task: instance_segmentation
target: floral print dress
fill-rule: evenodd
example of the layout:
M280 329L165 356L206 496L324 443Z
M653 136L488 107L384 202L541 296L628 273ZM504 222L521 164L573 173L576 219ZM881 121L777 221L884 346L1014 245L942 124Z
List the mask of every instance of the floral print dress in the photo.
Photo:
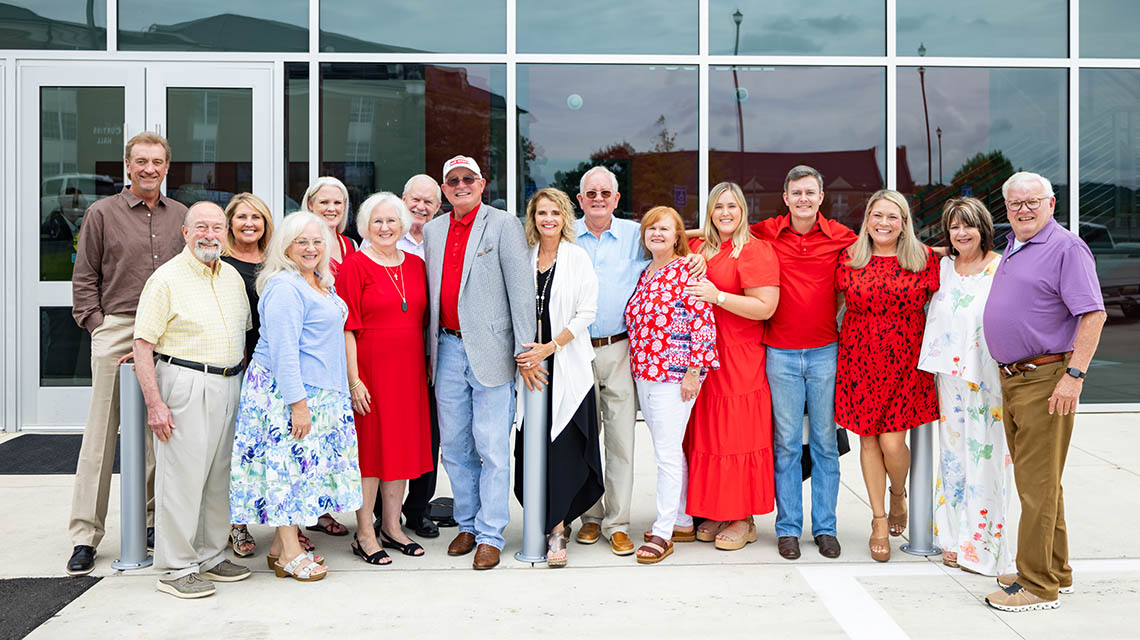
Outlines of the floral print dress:
M998 255L978 274L964 276L957 274L952 257L941 258L940 289L931 300L918 368L935 374L938 393L940 463L935 485L935 535L944 551L957 554L958 565L984 575L997 575L1010 569L1014 560L1007 542L1005 523L1013 490L1013 469L1004 434L998 365L988 352L982 326L983 311L1000 259Z

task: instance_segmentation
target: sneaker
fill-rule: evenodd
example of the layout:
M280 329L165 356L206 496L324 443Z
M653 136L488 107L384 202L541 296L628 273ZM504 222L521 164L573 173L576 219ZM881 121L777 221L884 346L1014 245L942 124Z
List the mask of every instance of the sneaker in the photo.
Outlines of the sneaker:
M250 577L252 573L250 569L244 566L233 563L227 560L223 560L209 570L201 572L201 576L212 582L235 582L243 580Z
M156 586L156 590L184 599L190 599L206 597L214 594L216 590L213 584L196 573L191 573L179 578L170 580L159 579Z
M1045 609L1055 609L1059 607L1059 600L1055 599L1050 601L1044 600L1025 589L1019 584L1015 582L1010 586L1005 588L986 597L985 602L993 608L1009 612L1016 612Z
M1019 576L1015 571L1014 573L1010 573L1002 574L997 577L997 582L1002 588L1006 588L1014 584ZM1071 594L1075 593L1075 587L1071 584L1067 586L1061 586L1058 590L1060 594Z
M94 568L94 558L96 554L96 550L93 546L85 545L76 545L73 550L73 553L67 565L66 572L72 576L80 576L90 574Z

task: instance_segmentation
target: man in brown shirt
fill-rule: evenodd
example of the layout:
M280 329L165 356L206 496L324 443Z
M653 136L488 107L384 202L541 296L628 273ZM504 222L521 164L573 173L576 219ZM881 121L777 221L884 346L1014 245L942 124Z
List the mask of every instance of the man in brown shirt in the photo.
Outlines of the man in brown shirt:
M91 401L76 472L69 531L74 547L66 572L72 575L85 575L93 571L95 550L104 535L114 451L120 418L118 360L132 351L135 312L143 286L154 270L181 251L185 243L180 229L188 208L160 193L170 162L170 146L164 138L152 133L142 133L129 140L125 149L126 171L130 184L119 193L97 201L85 213L80 231L73 277L73 315L77 323L91 333ZM154 494L154 460L151 439L147 438L148 541L153 540Z

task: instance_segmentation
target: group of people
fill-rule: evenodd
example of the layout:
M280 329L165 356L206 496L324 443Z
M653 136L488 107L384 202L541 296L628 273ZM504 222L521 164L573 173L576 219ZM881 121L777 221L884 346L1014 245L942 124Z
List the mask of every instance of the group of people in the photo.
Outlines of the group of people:
M474 554L473 569L497 566L509 517L511 430L523 390L545 390L547 562L565 567L574 522L580 545L607 540L613 553L653 565L673 554L675 543L702 541L731 552L759 539L752 516L776 511L776 549L790 561L801 556L803 477L810 466L812 537L824 558L840 556L836 519L841 430L860 435L860 464L873 513L868 551L883 562L907 523L908 429L937 421L941 454L934 525L946 565L997 577L1002 589L986 598L993 607L1014 611L1056 607L1058 592L1072 591L1060 480L1077 400L1105 318L1091 251L1053 219L1053 187L1037 173L1015 173L1002 187L1012 231L1004 255L995 254L994 220L981 201L967 197L947 201L941 219L946 242L932 249L918 240L906 198L889 189L871 195L858 234L822 215L823 177L812 167L796 166L784 181L786 214L751 224L741 187L723 182L710 191L702 229L687 231L676 209L655 206L638 223L614 215L621 197L616 176L602 165L584 172L576 199L584 215L577 219L568 193L542 188L529 199L523 219L482 202L485 179L475 159L459 155L444 163L441 184L425 174L410 178L401 195L377 192L356 209L360 247L343 234L351 210L347 189L335 178L320 178L275 229L267 206L251 194L238 194L225 209L203 201L187 209L159 193L171 152L165 140L148 132L126 144L127 188L92 205L81 230L74 284L76 321L92 332L93 401L76 480L69 574L90 573L105 518L109 469L118 417L115 365L132 351L155 438L151 527L157 564L169 570L157 589L183 598L211 595L214 583L245 579L250 570L223 558L228 547L241 558L254 553L248 524L276 526L267 561L276 576L314 582L329 570L300 528L347 535L332 513L356 511L353 553L372 565L390 564L389 548L414 558L425 553L400 523L421 536L439 535L427 515L438 454L450 478L458 531L448 555ZM635 416L639 407L649 429L657 471L655 520L635 547L630 530ZM1005 518L1015 479L1023 506L1014 574ZM515 437L515 494L522 497L524 433ZM436 218L444 196L453 210Z

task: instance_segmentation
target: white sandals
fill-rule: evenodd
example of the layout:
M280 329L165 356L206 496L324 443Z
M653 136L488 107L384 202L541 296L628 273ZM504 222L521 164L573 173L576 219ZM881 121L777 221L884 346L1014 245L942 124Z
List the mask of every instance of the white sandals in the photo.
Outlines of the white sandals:
M323 579L327 574L327 567L316 563L308 554L301 553L283 566L279 564L279 561L274 563L273 567L276 577L280 578L291 577L296 580L306 582L317 581ZM301 563L306 559L310 562L301 567Z

